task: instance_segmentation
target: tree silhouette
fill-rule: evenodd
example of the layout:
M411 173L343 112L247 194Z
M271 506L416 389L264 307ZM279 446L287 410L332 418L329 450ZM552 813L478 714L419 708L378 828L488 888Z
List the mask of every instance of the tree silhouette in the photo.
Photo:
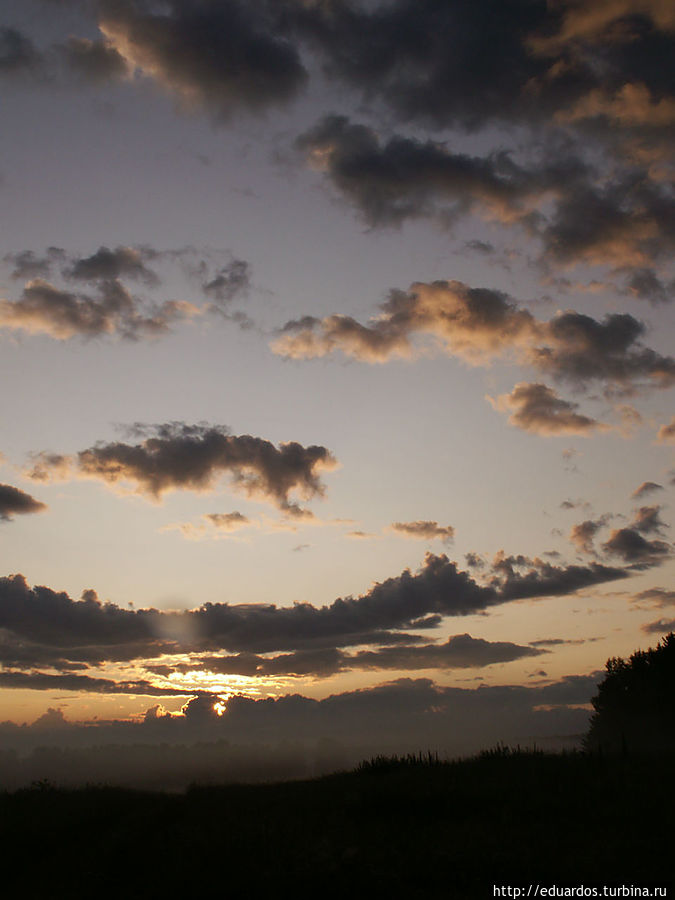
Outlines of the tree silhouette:
M586 749L613 752L654 752L675 750L675 634L671 632L655 646L645 651L639 650L632 654L628 661L617 657L609 659L606 664L606 675L598 687L598 694L591 700L595 710L585 742Z

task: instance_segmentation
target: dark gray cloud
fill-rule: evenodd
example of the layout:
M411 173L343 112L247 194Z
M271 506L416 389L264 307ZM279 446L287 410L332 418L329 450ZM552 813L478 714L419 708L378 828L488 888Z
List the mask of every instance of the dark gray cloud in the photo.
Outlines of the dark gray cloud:
M672 555L672 546L665 541L657 540L649 540L643 537L639 530L635 527L627 527L613 531L603 547L606 553L616 556L637 568L646 568L661 564Z
M296 442L281 443L277 446L264 439L248 435L233 435L224 427L175 422L154 426L135 425L135 432L145 438L140 443L132 444L122 442L100 443L69 458L58 455L38 454L27 474L36 480L60 479L69 464L76 477L97 479L111 486L126 482L134 484L137 492L157 501L167 491L176 490L209 491L223 475L229 475L235 488L251 496L273 503L288 514L300 517L309 515L289 496L296 492L303 500L324 495L325 489L320 476L322 472L334 468L337 462L328 449L319 445L304 446Z
M453 526L440 526L437 521L421 520L409 522L396 522L391 524L390 530L403 536L416 539L429 540L439 539L446 543L450 542L454 539L455 530Z
M91 662L152 657L179 651L205 652L215 650L254 653L338 648L342 646L409 644L419 636L397 633L406 629L434 629L444 617L471 615L516 599L568 595L580 589L629 577L631 570L594 564L587 566L555 566L539 559L499 555L485 575L485 583L479 583L444 556L428 554L419 572L405 571L376 585L359 597L339 598L324 608L301 602L292 606L210 603L182 613L168 613L153 609L132 610L99 601L93 591L87 591L79 601L45 587L30 588L21 575L0 579L0 629L3 636L3 660L14 660L16 665L53 663L58 660Z
M234 259L227 264L221 267L202 284L202 288L206 296L213 300L216 308L224 303L228 303L236 297L246 293L250 286L251 271L250 266L246 261L239 259Z
M337 673L356 669L379 670L407 670L480 668L491 665L539 655L544 651L508 642L489 642L463 634L451 637L443 644L413 644L411 635L400 636L409 639L409 644L400 643L390 646L350 653L334 648L298 651L271 657L265 657L251 653L244 653L233 656L207 657L190 664L175 666L146 666L147 670L155 674L166 676L172 672L208 671L223 674L234 674L250 676L299 676L328 677Z
M202 0L171 0L160 9L148 0L99 0L99 26L105 37L108 50L117 52L131 69L137 69L176 95L185 107L205 108L218 119L226 118L240 108L257 110L288 101L296 95L305 82L306 73L296 48L276 30L271 17L273 5L259 2L251 4L230 0L215 4Z
M669 356L665 357L642 345L641 340L646 331L645 325L629 314L609 314L602 322L581 313L572 311L556 315L546 325L545 339L531 350L531 363L541 371L576 385L581 386L593 380L600 380L606 383L627 386L644 380L657 387L671 387L675 382L675 359Z
M629 265L644 269L647 263L671 255L675 244L675 201L667 188L653 182L646 172L639 175L632 173L606 186L600 187L589 182L578 186L571 185L569 190L559 200L549 224L541 231L547 255L557 262L611 263L617 267ZM645 277L638 276L637 287L646 287Z
M648 634L664 634L675 631L675 619L660 619L651 623L647 623L641 626L642 631Z
M274 352L287 357L302 359L321 357L337 352L369 363L381 363L397 357L410 357L421 351L423 339L449 355L460 357L472 364L486 364L500 357L509 357L580 389L594 380L626 391L641 386L665 388L675 385L675 359L658 353L642 343L647 327L629 314L609 314L602 322L582 313L570 311L557 314L548 321L540 320L502 291L470 287L459 281L438 281L431 283L414 283L408 291L392 290L376 314L365 325L348 316L334 315L319 319L309 316L287 322L271 345ZM573 408L557 406L559 421L575 422L577 429L597 427L576 414Z
M656 304L668 303L672 300L675 289L675 284L665 284L657 275L653 268L641 267L629 271L626 276L625 291L636 299Z
M601 422L577 412L579 404L561 399L555 391L543 384L521 382L516 385L510 394L501 395L495 399L489 398L495 409L510 412L509 423L523 430L543 436L564 435L574 434L584 436L604 427Z
M118 246L112 250L102 245L95 253L87 257L74 257L65 271L66 276L72 279L92 282L103 281L115 281L122 278L129 278L141 281L150 286L155 286L160 282L156 273L147 266L147 262L157 258L161 254L147 247L132 247Z
M370 227L398 226L408 219L432 218L442 225L450 225L460 216L473 214L511 226L519 223L527 235L539 238L543 265L609 264L619 272L628 272L623 291L640 299L665 303L671 290L658 279L652 267L661 260L669 261L675 248L675 203L667 183L661 183L650 168L624 162L612 179L605 179L588 164L582 143L566 142L537 146L537 154L527 158L501 150L482 157L453 152L444 144L395 135L384 142L372 128L331 114L298 138L296 144L313 167L322 171L333 187L358 213Z
M658 587L644 590L634 595L633 600L640 603L647 603L654 606L659 607L675 606L675 590Z
M155 337L169 331L172 323L195 314L198 310L189 303L177 301L167 301L145 310L140 301L118 280L101 280L96 285L96 294L77 293L59 288L41 278L36 278L26 284L19 301L0 300L0 328L22 331L32 334L43 334L62 341L75 337L91 338L106 335L114 335L133 340Z
M339 78L363 92L368 98L383 101L403 120L414 119L438 125L460 124L468 128L477 128L492 120L538 118L549 115L588 86L588 74L570 66L555 79L544 79L551 62L532 53L527 40L542 30L556 30L561 14L542 1L504 0L497 12L489 0L445 2L441 0L404 0L366 5L338 0L334 3L305 5L292 3L297 30L323 53L330 78Z
M9 521L17 514L27 514L40 512L46 510L47 506L23 491L13 486L5 484L0 484L0 521Z
M498 585L500 596L503 601L547 596L563 596L587 587L628 577L630 570L606 566L592 561L588 566L568 565L556 566L539 558L532 559L522 555L508 556L500 552L493 561L492 568L495 574L491 583Z
M58 48L63 59L73 73L88 82L97 84L130 76L130 68L124 57L108 41L98 41L80 37L72 36Z
M439 217L448 223L459 215L476 210L488 217L510 222L528 218L531 211L530 204L540 197L568 186L587 172L584 163L572 157L536 165L529 169L521 168L506 152L498 152L484 158L449 151L445 144L394 136L386 143L381 143L377 133L367 126L352 123L344 116L331 115L324 118L313 128L298 138L296 144L314 167L323 171L337 190L358 209L367 224L373 227L399 225L408 218Z
M534 647L550 647L566 645L577 645L585 643L587 639L580 638L575 639L549 638L551 639L542 639L530 642L530 645Z
M27 281L19 300L0 299L0 328L18 330L33 334L45 334L57 339L111 335L133 340L157 337L169 331L175 322L210 313L233 322L242 328L251 328L255 324L245 312L231 309L232 300L246 298L251 285L251 267L246 261L232 256L228 251L185 247L167 250L158 250L148 245L120 245L113 247L101 246L89 255L52 247L41 253L28 250L5 254L1 261L12 266L11 279ZM155 264L168 264L178 268L182 276L195 284L209 302L198 306L183 300L162 301L132 291L126 282L135 282L155 291L162 283ZM57 273L63 280L62 286L53 282ZM83 284L82 289L73 290L73 282Z
M0 25L0 76L15 75L37 71L41 66L42 58L30 39L17 29Z
M7 689L24 689L46 691L59 691L63 690L89 692L107 694L126 694L156 696L191 696L199 691L157 687L145 680L133 681L118 681L75 674L65 674L61 675L38 673L8 672L3 670L0 674L0 687Z
M54 263L65 259L65 251L60 248L51 247L41 256L37 255L33 250L27 250L5 254L2 262L9 263L14 267L11 273L12 279L19 280L39 278L47 278L50 274Z

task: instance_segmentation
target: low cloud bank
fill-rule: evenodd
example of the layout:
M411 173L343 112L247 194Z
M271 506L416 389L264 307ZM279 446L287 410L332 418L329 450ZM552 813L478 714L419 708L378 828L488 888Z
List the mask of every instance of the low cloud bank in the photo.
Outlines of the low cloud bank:
M586 728L590 711L586 708L601 673L585 676L570 676L553 683L534 686L482 686L474 689L441 687L428 679L402 679L373 688L338 694L318 701L298 695L257 700L235 695L226 702L222 716L214 709L218 697L202 695L185 704L182 715L169 715L158 705L150 708L141 722L69 723L59 710L51 710L30 726L0 723L0 788L12 789L39 779L65 785L98 783L180 790L192 783L218 783L306 777L353 766L361 759L379 753L405 753L431 749L448 758L473 753L500 742L557 749L574 745Z

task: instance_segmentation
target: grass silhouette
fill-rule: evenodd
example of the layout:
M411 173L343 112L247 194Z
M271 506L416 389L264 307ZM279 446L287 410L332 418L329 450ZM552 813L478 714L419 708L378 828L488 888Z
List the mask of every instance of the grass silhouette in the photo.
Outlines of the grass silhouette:
M322 897L339 895L468 898L492 897L492 884L551 883L556 881L650 883L668 880L672 846L671 811L675 805L672 755L612 757L579 752L559 755L499 746L469 759L445 762L429 752L405 757L375 757L351 771L311 780L258 785L193 786L182 794L163 794L93 786L77 790L57 789L44 782L0 796L0 837L6 861L4 879L8 897L95 897L113 892L125 897Z

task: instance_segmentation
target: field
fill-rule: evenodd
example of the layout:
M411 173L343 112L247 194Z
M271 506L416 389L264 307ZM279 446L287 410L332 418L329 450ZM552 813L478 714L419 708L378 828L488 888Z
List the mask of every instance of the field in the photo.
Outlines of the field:
M148 793L93 786L78 790L61 790L44 783L0 796L0 827L5 858L4 879L10 896L89 897L112 893L125 897L249 897L402 896L412 898L478 898L494 896L493 886L565 883L662 884L672 877L673 758L608 758L579 754L558 755L497 749L467 760L439 764L432 758L371 760L353 771L312 780L260 785L196 786L181 794Z

